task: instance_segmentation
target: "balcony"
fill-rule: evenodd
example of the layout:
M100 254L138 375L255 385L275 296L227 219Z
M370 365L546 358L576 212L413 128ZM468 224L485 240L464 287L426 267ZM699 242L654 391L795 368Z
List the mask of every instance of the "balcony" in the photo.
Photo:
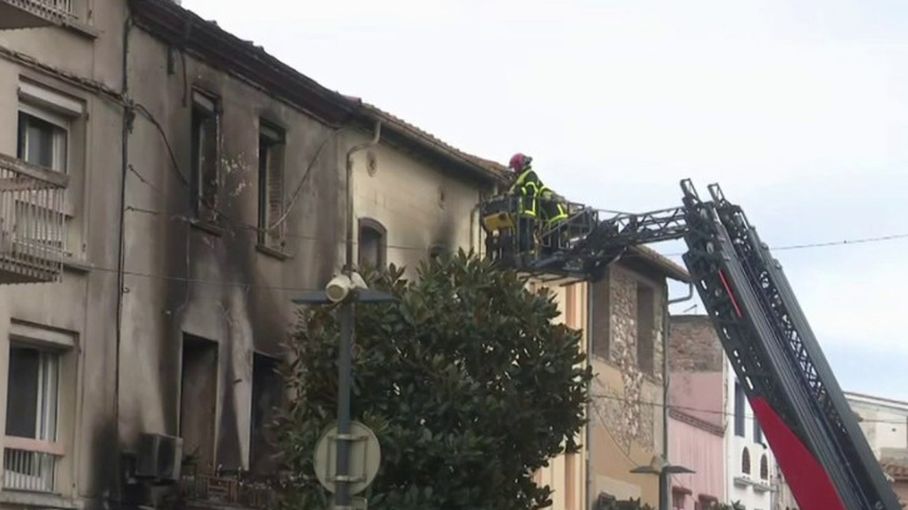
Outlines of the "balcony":
M0 0L0 30L7 29L33 28L57 25L67 25L77 20L75 13L74 4L77 0Z
M38 493L54 493L56 489L55 484L55 474L57 462L64 454L58 444L49 442L8 436L4 439L3 470L3 489L9 491L20 491Z
M68 181L67 175L25 163L15 158L0 154L0 284L25 283L41 283L58 281L62 273L62 264L66 236L64 207L64 194Z

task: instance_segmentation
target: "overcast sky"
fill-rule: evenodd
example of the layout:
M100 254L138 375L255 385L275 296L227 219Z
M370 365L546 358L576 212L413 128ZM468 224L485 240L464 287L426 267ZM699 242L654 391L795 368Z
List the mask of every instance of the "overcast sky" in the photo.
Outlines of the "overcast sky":
M528 152L546 183L573 200L608 209L640 211L679 205L679 179L691 176L702 189L718 180L730 200L741 204L766 241L773 247L908 233L908 12L897 0L690 0L686 2L633 0L406 0L258 1L254 4L216 0L184 0L182 5L259 45L329 88L360 97L390 111L465 150L503 162L515 151ZM908 337L905 333L908 238L885 242L776 252L844 388L908 400ZM659 246L663 253L678 253L680 246Z

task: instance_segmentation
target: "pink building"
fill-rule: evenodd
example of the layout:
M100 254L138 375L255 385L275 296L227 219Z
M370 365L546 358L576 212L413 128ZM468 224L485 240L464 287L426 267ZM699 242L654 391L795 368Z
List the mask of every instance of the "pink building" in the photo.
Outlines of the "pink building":
M672 474L672 509L695 510L706 510L716 503L726 503L725 404L725 390L726 366L719 342L703 341L713 336L708 318L697 316L672 316L670 338L669 425L669 463L695 470L693 474Z

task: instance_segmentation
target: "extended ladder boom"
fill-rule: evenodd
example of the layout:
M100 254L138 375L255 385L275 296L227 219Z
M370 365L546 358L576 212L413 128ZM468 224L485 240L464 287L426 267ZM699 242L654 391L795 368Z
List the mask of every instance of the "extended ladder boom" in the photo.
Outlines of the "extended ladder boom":
M497 222L505 229L490 229L491 221L485 221L491 257L522 271L594 278L633 245L683 238L689 248L683 258L726 353L802 510L900 510L900 506L868 444L832 372L782 270L739 207L727 201L718 185L709 186L711 200L701 200L689 180L682 181L683 207L640 214L622 214L600 221L597 213L573 204L570 220L542 233L541 249L526 253L514 253L515 241L527 233L516 232L521 222ZM484 206L499 218L510 213L502 208L506 202L499 199Z

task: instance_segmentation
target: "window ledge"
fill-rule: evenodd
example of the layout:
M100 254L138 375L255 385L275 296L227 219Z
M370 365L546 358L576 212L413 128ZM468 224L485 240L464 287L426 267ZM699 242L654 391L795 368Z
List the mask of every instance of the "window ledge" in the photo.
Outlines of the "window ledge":
M223 226L217 224L210 221L194 218L189 220L191 227L198 229L206 233L220 237L224 235L225 229Z
M70 256L64 256L62 259L63 269L66 271L81 274L86 274L90 272L94 269L93 265L83 259Z
M257 251L263 254L277 259L283 261L290 259L292 256L288 253L282 250L270 247L266 245L260 243L255 246Z
M68 510L74 510L79 508L78 504L70 499L54 494L49 494L14 491L5 489L0 492L0 503L4 503L14 505L19 505L27 507L33 507Z
M73 32L80 36L93 40L99 37L100 33L97 29L81 21L75 20L68 20L63 23L64 28Z

